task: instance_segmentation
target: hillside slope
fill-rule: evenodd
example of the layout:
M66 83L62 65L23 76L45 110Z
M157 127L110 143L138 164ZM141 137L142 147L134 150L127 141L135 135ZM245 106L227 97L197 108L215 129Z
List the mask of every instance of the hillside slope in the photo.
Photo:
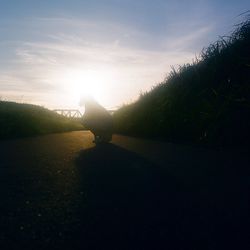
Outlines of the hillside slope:
M27 136L31 136L49 133L69 131L75 130L79 130L83 128L81 124L77 122L61 116L52 111L39 106L28 104L21 104L13 102L6 102L0 101L0 139L13 138Z
M129 105L125 105L114 114L115 128L117 132L138 136L149 137L155 137L174 142L181 142L202 143L216 145L227 145L234 146L250 144L250 134L249 130L250 126L250 18L246 21L238 25L230 37L222 38L202 51L199 58L192 63L183 65L176 69L173 68L165 81L153 88L150 92L142 94L138 101Z

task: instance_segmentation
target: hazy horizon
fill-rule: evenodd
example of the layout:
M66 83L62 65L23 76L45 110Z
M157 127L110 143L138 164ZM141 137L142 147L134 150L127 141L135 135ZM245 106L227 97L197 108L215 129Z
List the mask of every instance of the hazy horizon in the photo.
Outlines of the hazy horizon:
M163 81L171 66L191 62L200 51L221 36L229 34L234 28L243 18L240 14L250 9L249 1L212 1L204 0L187 2L189 1L171 1L157 0L153 2L148 0L137 2L131 0L123 1L118 0L102 1L45 1L37 3L25 0L21 1L14 0L10 1L1 1L0 6L1 21L0 26L1 33L0 46L1 55L0 64L0 97L7 100L37 104L50 108L78 108L79 99L81 94L90 94L101 104L108 108L114 108L137 99L140 93L149 90L156 84Z

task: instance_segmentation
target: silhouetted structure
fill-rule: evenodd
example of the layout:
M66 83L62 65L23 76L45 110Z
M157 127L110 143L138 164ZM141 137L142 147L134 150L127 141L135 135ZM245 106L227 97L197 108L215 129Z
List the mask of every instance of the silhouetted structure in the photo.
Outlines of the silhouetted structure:
M55 111L57 113L66 117L73 118L81 118L82 116L81 112L79 110L75 109L54 109L56 110L52 110Z

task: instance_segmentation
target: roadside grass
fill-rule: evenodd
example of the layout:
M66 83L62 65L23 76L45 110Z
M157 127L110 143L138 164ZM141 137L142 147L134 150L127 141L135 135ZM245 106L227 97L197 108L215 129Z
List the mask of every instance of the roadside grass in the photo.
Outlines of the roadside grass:
M116 132L131 135L145 137L155 137L169 141L176 142L199 143L215 145L223 145L234 146L249 145L250 141L250 39L250 19L248 15L247 20L236 26L230 37L224 37L202 50L199 57L195 59L192 63L188 63L173 69L163 82L154 87L149 92L143 93L137 101L128 105L124 105L114 113L114 122Z
M32 136L46 134L50 133L63 132L83 129L83 127L79 121L70 119L62 116L40 106L28 104L23 104L12 102L0 101L0 139L7 139L12 138Z

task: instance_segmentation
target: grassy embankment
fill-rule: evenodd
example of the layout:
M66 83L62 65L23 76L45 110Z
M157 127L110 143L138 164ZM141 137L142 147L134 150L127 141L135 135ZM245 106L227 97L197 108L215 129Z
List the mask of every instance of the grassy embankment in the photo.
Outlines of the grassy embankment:
M203 143L213 145L250 145L250 18L236 27L235 31L228 37L224 37L219 40L202 51L198 59L191 63L180 66L176 69L173 69L164 81L155 87L149 92L142 94L138 100L132 104L126 105L119 109L114 115L115 128L116 132L137 136L162 138L168 141L176 142Z
M13 102L0 101L0 139L14 138L21 137L32 136L50 133L70 131L83 129L82 125L78 122L62 116L54 112L39 106L28 104L21 104Z

